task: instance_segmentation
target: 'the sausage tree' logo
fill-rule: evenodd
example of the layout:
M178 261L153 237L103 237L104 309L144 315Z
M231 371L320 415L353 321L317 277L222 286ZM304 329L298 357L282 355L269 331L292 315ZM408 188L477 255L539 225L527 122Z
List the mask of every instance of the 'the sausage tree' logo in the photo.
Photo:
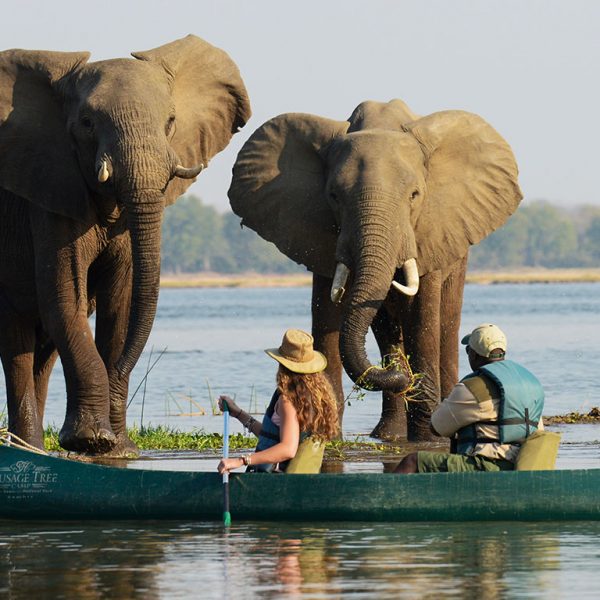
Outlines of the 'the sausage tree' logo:
M41 493L45 492L50 484L58 483L58 474L51 471L50 467L38 466L29 461L18 461L5 467L0 467L0 489L6 492L21 495L24 493Z

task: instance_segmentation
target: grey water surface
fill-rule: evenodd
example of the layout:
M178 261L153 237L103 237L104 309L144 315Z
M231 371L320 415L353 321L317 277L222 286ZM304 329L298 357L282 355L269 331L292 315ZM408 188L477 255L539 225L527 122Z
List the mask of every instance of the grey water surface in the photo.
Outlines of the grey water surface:
M598 598L600 522L538 523L402 523L392 524L352 523L346 524L234 523L228 532L218 524L192 522L56 523L0 523L0 596L7 598L75 598L83 600L101 598L215 598L266 598L281 599L310 598L419 599L424 598L491 599L543 599Z
M241 406L260 412L266 407L274 389L276 365L262 350L280 344L283 331L291 326L310 330L310 288L216 289L162 289L155 323L145 351L131 376L130 394L140 386L128 409L128 424L163 425L181 430L222 431L222 417L212 415L211 401L222 392L234 396ZM600 388L597 384L597 374L600 368L600 284L466 285L461 331L464 335L482 322L495 322L508 336L508 356L524 365L537 375L546 390L545 415L561 414L576 410L583 412L600 405ZM368 434L377 423L380 412L380 395L368 392L363 399L351 398L344 417L344 433L348 436ZM61 370L57 368L52 375L45 421L60 426L64 417L65 393ZM370 360L378 361L374 339L369 335L367 340ZM460 375L468 373L466 354L460 351ZM345 378L346 393L351 390L350 380Z
M232 506L233 526L227 532L217 523L187 522L97 522L53 523L0 521L0 597L13 598L384 598L596 598L600 574L600 522L564 523L424 523L412 524L332 523L238 523ZM183 430L222 431L222 416L211 415L211 399L220 393L233 394L242 406L260 412L268 402L274 386L275 364L262 350L279 344L283 330L290 327L310 328L310 288L280 289L163 289L151 339L132 377L131 393L141 383L128 412L129 424L162 425ZM469 285L466 289L461 331L465 333L482 322L496 322L508 335L510 357L530 368L541 379L547 394L545 415L554 415L576 410L583 412L600 404L597 379L600 368L600 284L536 284L528 285ZM600 436L595 425L554 427L563 433L558 468L600 468ZM364 399L350 399L344 422L344 436L367 436L379 418L379 395L368 393ZM163 453L158 460L136 461L145 467L215 469L217 460L186 454L177 456ZM45 422L61 425L64 414L64 384L57 368L51 383ZM383 463L347 463L345 470L386 470ZM374 340L368 338L370 357L376 359ZM461 351L461 375L467 372L466 358ZM164 350L144 383L144 375Z

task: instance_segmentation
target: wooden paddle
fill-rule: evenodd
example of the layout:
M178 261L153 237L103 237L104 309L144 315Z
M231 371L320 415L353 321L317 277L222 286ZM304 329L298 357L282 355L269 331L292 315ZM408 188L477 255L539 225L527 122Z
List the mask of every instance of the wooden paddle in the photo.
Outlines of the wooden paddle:
M231 524L231 517L229 503L229 475L228 471L223 471L223 503L224 507L223 518L224 527L229 527ZM227 402L223 401L224 426L223 431L223 458L226 459L229 457L229 411Z

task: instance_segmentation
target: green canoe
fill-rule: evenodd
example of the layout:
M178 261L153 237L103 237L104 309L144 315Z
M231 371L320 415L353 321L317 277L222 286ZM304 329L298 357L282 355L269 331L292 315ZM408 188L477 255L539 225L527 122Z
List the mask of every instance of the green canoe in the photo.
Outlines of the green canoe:
M299 475L262 474L233 474L230 479L230 506L233 520L346 521L600 520L600 469L516 472L400 475L377 473ZM220 520L223 514L222 477L216 473L130 469L97 465L39 454L0 444L0 518L21 519L153 519Z

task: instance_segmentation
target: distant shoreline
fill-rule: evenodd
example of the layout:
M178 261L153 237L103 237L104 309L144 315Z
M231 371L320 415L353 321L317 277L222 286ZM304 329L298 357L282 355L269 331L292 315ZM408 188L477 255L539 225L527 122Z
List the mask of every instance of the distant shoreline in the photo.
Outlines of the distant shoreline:
M484 284L509 283L521 284L534 283L573 283L600 282L600 269L564 268L566 269L525 269L510 271L474 271L467 273L466 279L467 283Z
M161 287L168 288L245 288L268 287L305 287L311 285L312 278L309 273L279 275L275 274L258 274L254 273L240 274L198 273L194 274L170 275L161 275ZM467 273L466 280L468 284L480 284L485 285L503 283L519 284L538 283L569 283L600 282L600 269L526 269L511 271L472 271Z

